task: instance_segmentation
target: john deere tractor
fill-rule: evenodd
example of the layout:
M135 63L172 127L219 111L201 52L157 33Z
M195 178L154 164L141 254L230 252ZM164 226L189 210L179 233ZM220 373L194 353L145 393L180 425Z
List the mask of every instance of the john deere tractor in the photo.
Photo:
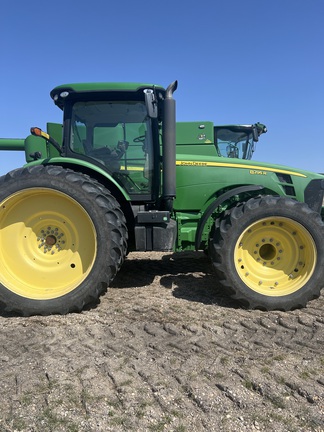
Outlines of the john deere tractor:
M116 275L129 251L205 251L210 257L217 278L228 294L250 308L288 310L305 306L308 301L318 297L324 282L324 213L323 208L324 176L287 167L221 156L215 152L215 143L203 140L176 145L175 101L172 95L178 86L175 81L165 89L159 85L134 83L89 83L60 85L50 92L53 101L63 113L62 124L48 123L46 132L34 126L26 139L0 139L0 149L25 151L26 165L0 177L0 301L4 310L24 315L65 313L82 310L88 303L96 303Z

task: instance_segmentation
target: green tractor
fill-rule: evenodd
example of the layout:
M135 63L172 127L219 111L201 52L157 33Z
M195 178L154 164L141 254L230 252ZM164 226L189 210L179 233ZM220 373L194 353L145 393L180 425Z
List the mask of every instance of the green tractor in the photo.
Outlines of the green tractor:
M267 132L267 128L264 124L258 123L251 125L228 125L216 126L211 122L177 122L176 129L176 148L177 152L192 154L193 150L199 154L207 156L214 156L214 155L232 158L251 160L255 149L255 143L258 142L260 135ZM193 149L193 145L199 146L199 149Z
M46 132L34 127L27 139L0 139L0 150L24 150L26 158L25 166L14 170L0 178L0 301L4 310L24 315L66 313L82 310L85 305L97 302L115 277L129 251L204 251L209 255L217 277L227 293L246 307L264 310L289 310L305 306L307 302L319 296L324 280L324 213L323 208L324 176L287 167L216 155L214 143L189 142L176 146L175 101L172 94L178 86L175 81L165 89L159 85L132 83L90 83L61 85L50 91L53 101L63 112L63 124L48 123Z

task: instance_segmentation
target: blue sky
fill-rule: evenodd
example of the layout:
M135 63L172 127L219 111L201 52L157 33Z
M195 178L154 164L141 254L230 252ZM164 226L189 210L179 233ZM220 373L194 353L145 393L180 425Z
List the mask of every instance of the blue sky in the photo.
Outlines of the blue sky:
M324 0L207 0L193 1L165 0L161 2L127 0L116 2L93 0L89 2L58 0L54 2L41 1L3 0L0 18L0 50L1 54L0 85L1 92L0 111L0 137L25 138L33 125L46 129L46 121L61 122L61 113L49 97L50 90L57 85L72 82L117 81L151 82L165 86L177 78L179 85L175 97L177 101L177 120L182 121L213 121L217 124L254 123L258 121L266 124L269 132L259 141L254 159L297 167L317 172L324 172L323 156L324 140L321 131L324 124L324 28L323 24ZM19 152L1 152L0 174L22 165L25 157Z

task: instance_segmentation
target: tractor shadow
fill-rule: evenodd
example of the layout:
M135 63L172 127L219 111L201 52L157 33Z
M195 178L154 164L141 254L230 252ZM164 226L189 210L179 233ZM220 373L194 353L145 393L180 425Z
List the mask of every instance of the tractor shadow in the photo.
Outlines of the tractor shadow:
M219 283L216 276L213 272L212 265L209 258L202 252L190 252L171 253L140 253L130 254L122 266L109 288L117 289L136 288L143 289L154 283L158 283L161 288L172 290L172 295L177 298L209 305L211 304L234 309L243 308L240 304L229 297ZM17 317L22 315L18 313L5 311L5 305L0 303L0 316L4 318ZM84 310L90 310L97 306L100 300L84 306Z
M162 288L171 289L173 297L195 302L199 302L205 304L212 304L232 308L242 308L242 305L230 298L224 291L212 269L212 265L209 258L203 252L185 252L165 254L160 254L162 258L156 257L156 253L143 253L143 258L140 257L141 254L136 254L136 258L131 256L125 260L124 264L111 285L111 288L120 289L138 287L136 288L146 287L152 284L155 279L159 277L159 283Z

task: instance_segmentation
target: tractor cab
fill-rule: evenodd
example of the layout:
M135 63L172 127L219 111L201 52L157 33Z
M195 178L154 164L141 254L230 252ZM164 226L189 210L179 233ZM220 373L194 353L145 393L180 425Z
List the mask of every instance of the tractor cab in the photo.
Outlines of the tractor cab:
M154 111L155 105L149 102L145 94L154 92L154 97L163 98L165 90L152 85L136 84L131 85L104 83L97 89L93 85L77 84L55 88L51 93L55 103L64 110L64 152L65 156L95 165L109 173L114 180L131 196L133 200L148 201L152 199L157 190L154 172L158 158L156 151L159 147L159 139L158 128L160 113Z
M218 154L220 156L232 158L246 159L248 160L252 159L253 154L255 150L255 144L258 140L260 135L266 132L267 130L266 126L260 123L257 123L253 125L236 125L216 126L214 127L215 143Z

